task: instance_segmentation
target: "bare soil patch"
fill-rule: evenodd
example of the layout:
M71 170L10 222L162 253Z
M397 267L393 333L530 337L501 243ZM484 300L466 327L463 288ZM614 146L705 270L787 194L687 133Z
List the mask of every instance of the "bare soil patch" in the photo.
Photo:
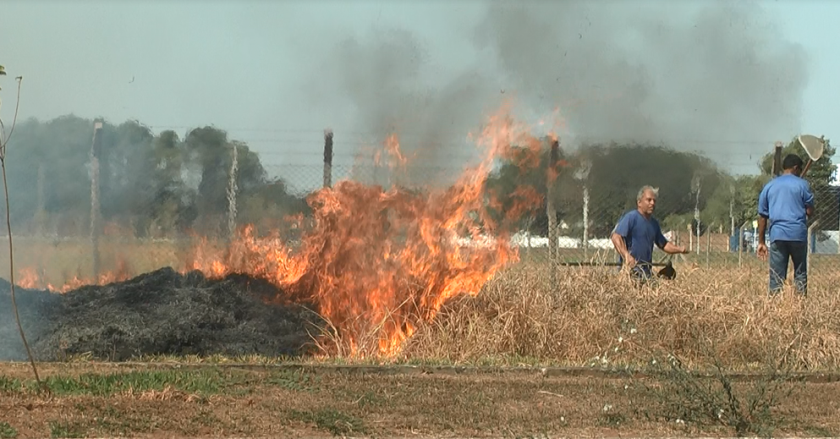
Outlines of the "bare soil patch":
M521 437L531 435L556 435L580 437L657 436L733 436L733 432L724 426L694 425L661 419L656 410L659 402L637 382L623 378L559 377L528 373L448 375L417 375L348 373L333 369L242 369L207 366L194 367L138 366L72 363L44 364L41 371L52 392L49 396L36 394L26 364L7 364L0 366L0 434L4 424L19 437L83 437L124 435L135 437L259 436L266 437L398 436L403 437ZM778 406L772 414L777 425L773 435L830 436L840 431L840 383L807 383Z

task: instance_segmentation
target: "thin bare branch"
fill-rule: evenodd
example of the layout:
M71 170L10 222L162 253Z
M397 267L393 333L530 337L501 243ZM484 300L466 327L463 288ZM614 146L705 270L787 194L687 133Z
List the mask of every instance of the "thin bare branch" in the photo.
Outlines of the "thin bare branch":
M4 140L3 145L5 147L12 135L14 131L16 124L17 117L19 112L20 96L21 87L22 83L22 76L16 77L17 83L17 92L15 109L14 111L12 125L9 130L8 137Z
M30 363L37 383L40 389L45 389L44 384L40 379L38 371L21 323L16 300L14 257L13 243L10 216L10 206L6 167L6 147L13 133L19 110L20 94L22 79L20 76L16 78L18 83L16 104L13 118L13 122L8 135L4 139L0 139L0 168L2 168L2 174L4 189L6 218L7 230L9 242L10 286L10 293L12 302L12 306L18 329Z

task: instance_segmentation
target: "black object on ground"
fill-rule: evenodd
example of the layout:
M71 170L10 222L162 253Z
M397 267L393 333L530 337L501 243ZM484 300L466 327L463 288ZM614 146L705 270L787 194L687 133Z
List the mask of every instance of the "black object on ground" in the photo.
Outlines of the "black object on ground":
M37 361L61 360L72 355L89 354L98 359L122 361L145 355L237 355L294 356L304 354L311 341L312 324L319 324L318 317L300 305L279 305L268 302L282 293L266 281L241 275L231 275L219 280L208 279L198 271L181 274L170 268L163 268L126 281L100 286L85 286L63 294L17 288L17 297L21 320ZM26 357L14 322L7 280L0 280L0 360L22 360Z

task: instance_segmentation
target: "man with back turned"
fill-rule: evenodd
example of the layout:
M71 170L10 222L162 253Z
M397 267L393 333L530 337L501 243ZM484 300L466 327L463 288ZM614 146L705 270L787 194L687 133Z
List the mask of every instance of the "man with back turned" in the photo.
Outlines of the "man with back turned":
M758 240L757 255L766 262L769 252L769 288L771 296L777 294L781 289L787 275L788 261L792 260L794 271L794 282L798 293L805 295L807 291L807 219L814 213L814 196L808 182L801 177L803 161L797 154L788 154L782 162L783 174L773 179L765 185L759 196L758 211ZM765 237L769 221L769 251Z

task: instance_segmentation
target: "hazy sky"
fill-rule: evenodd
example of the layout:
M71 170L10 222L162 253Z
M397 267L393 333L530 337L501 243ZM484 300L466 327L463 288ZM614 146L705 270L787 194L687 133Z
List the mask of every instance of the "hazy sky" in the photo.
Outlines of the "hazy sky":
M833 111L840 95L836 46L840 39L840 1L711 2L593 1L585 5L567 1L537 2L526 8L508 8L477 1L246 1L86 1L0 1L0 60L10 76L2 80L3 118L10 117L14 75L25 76L21 117L51 118L71 112L84 117L102 116L115 123L134 118L158 131L172 127L182 136L189 128L213 124L252 146L269 166L320 162L324 127L335 129L337 162L367 142L381 141L390 129L399 130L409 151L429 152L431 158L448 164L464 154L465 136L506 97L515 96L519 114L534 120L560 106L570 141L621 138L665 140L684 150L701 150L738 172L753 172L760 153L771 150L773 141L805 132L832 137L838 121Z

